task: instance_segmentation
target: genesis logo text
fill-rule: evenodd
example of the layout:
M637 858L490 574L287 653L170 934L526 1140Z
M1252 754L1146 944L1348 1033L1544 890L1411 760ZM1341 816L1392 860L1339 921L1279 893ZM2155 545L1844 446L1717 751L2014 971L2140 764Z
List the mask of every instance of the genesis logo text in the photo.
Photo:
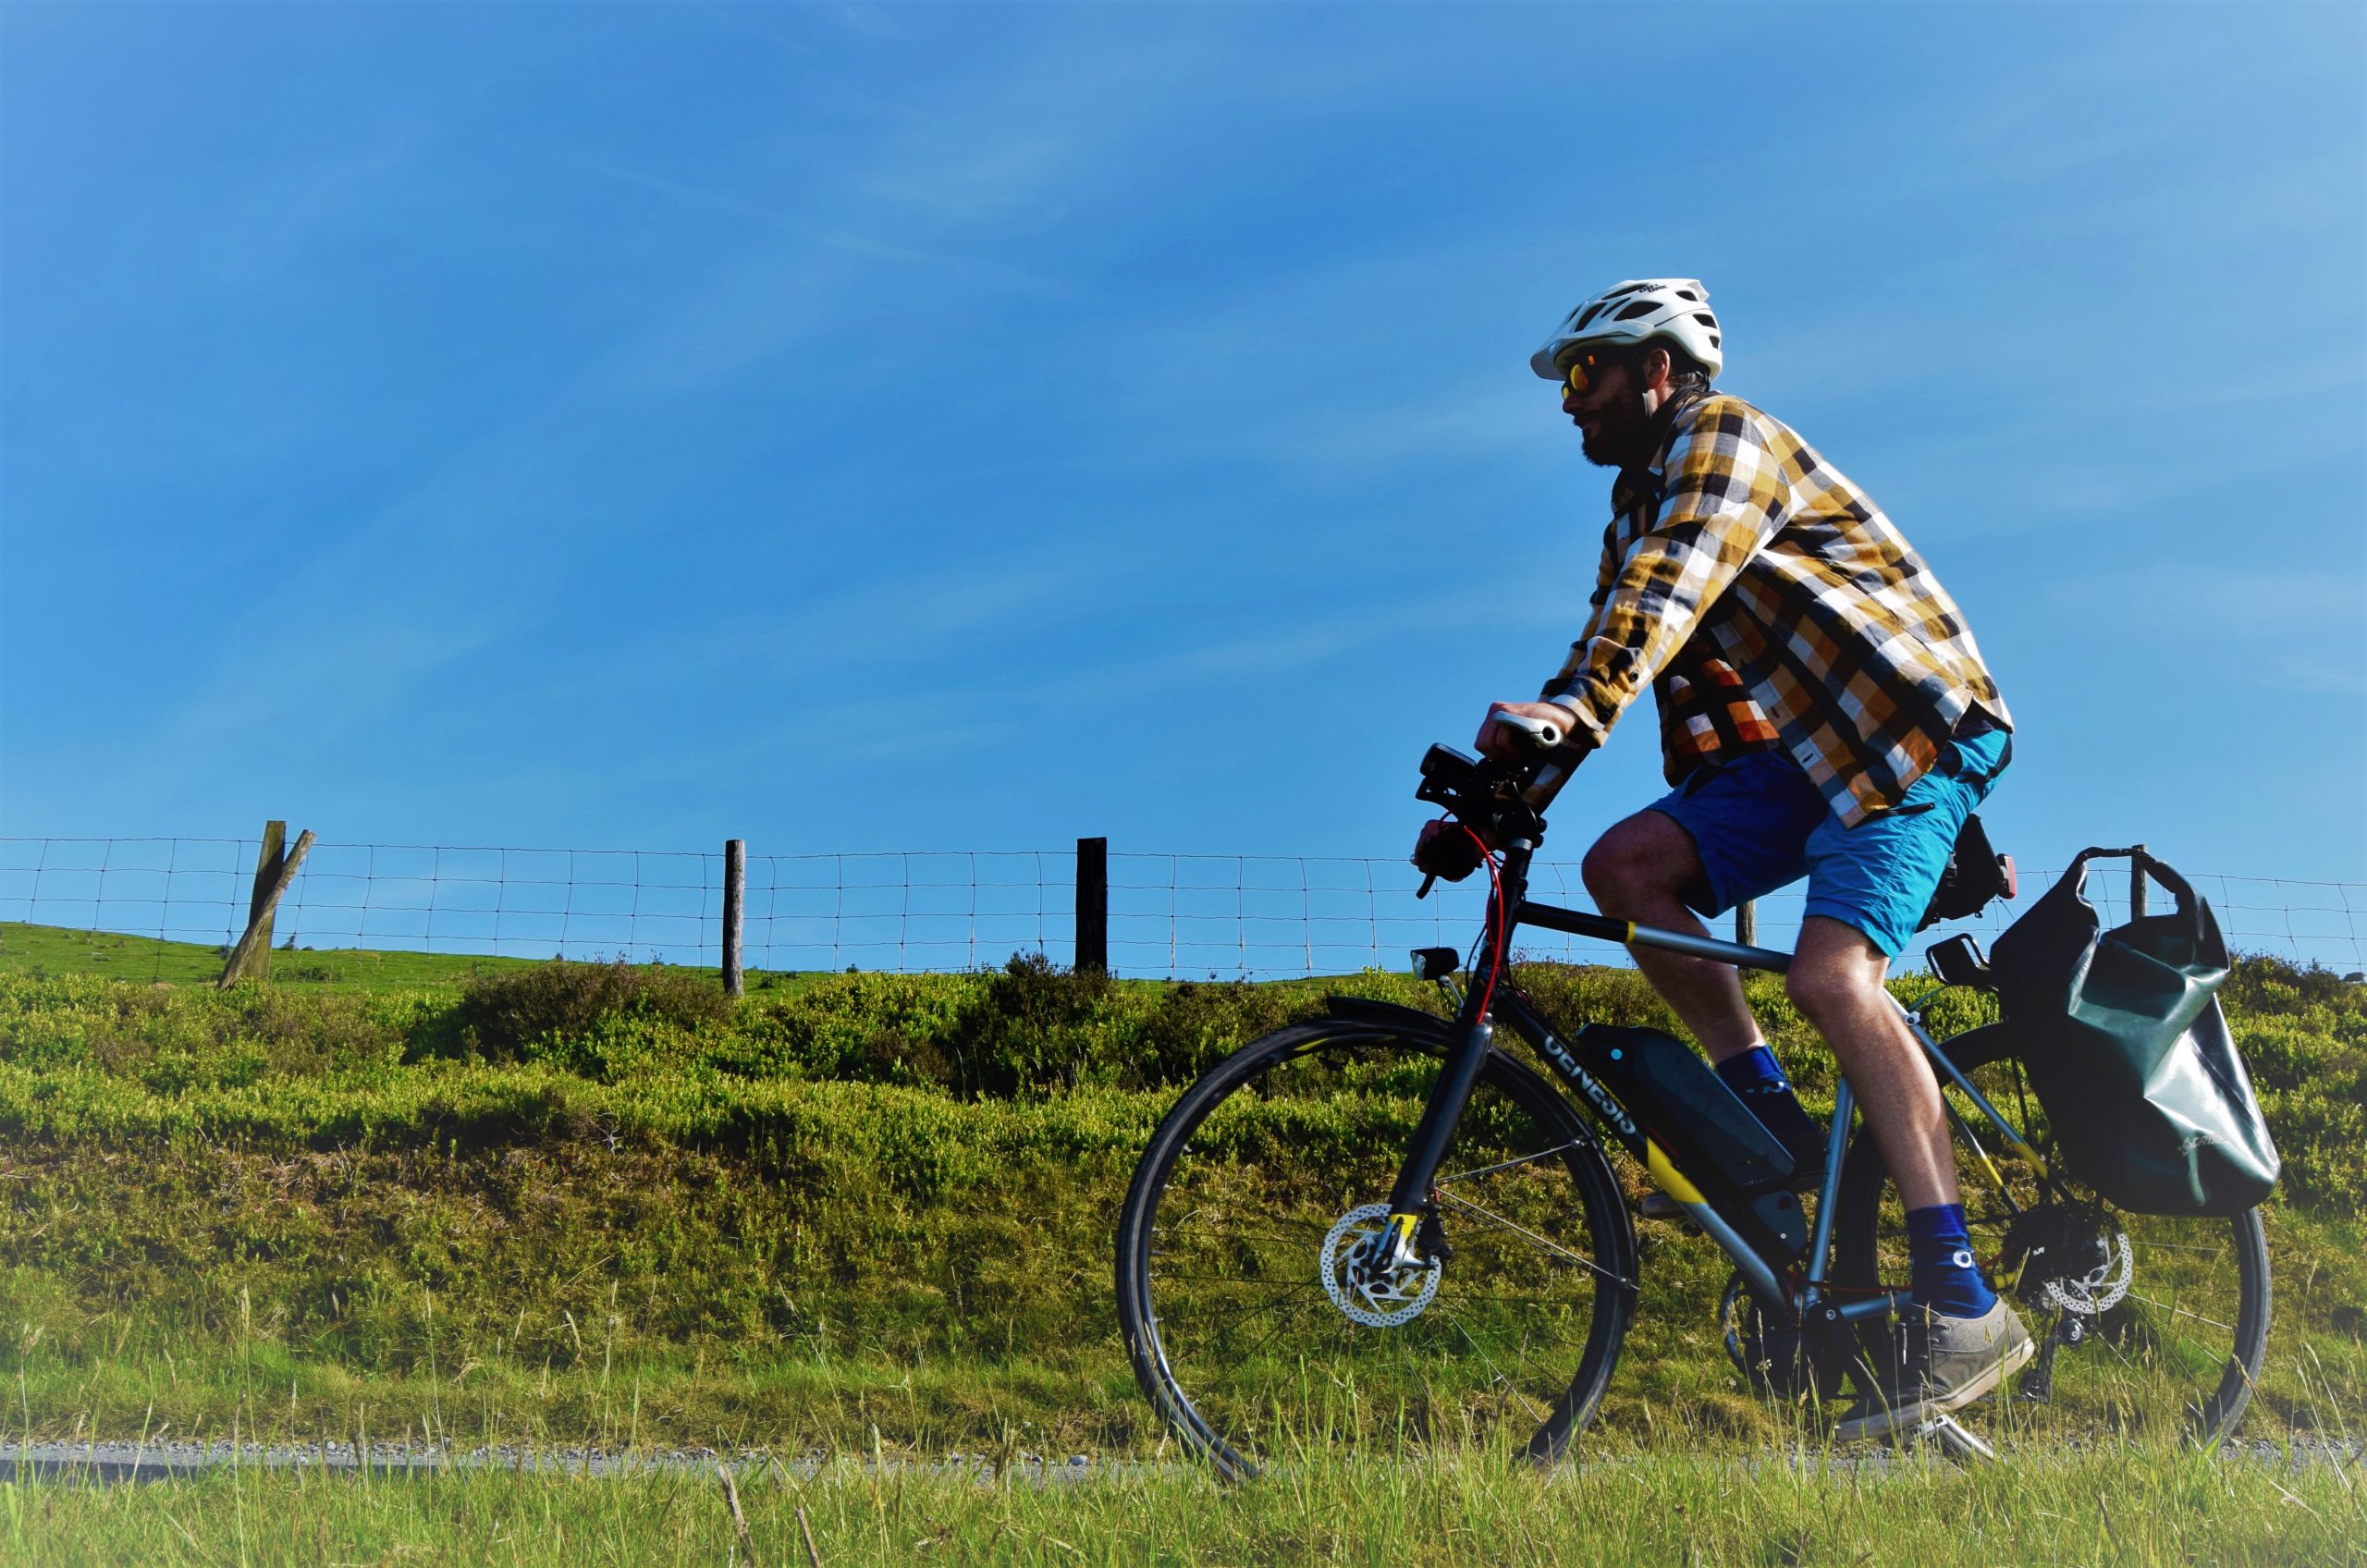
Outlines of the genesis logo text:
M1624 1135L1632 1138L1637 1134L1635 1124L1618 1103L1602 1085L1578 1064L1558 1039L1549 1035L1542 1043L1545 1053L1582 1091L1598 1110Z

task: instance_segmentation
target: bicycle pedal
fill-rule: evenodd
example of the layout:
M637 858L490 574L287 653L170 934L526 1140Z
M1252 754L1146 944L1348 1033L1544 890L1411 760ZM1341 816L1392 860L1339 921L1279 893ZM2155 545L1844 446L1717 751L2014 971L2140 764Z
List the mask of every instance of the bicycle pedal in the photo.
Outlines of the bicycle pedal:
M1958 1423L1952 1415L1943 1415L1917 1424L1911 1430L1912 1439L1931 1442L1952 1458L1987 1463L1996 1463L1998 1455L1991 1444Z
M1697 1231L1699 1228L1690 1212L1678 1201L1664 1192L1654 1190L1644 1194L1636 1204L1635 1212L1639 1219L1670 1221Z

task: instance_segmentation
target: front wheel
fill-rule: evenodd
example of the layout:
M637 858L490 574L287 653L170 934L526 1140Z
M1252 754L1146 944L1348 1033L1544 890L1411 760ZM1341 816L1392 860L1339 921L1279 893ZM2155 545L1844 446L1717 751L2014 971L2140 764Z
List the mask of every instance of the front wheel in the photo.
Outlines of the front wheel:
M2256 1210L2227 1218L2140 1215L2113 1208L2070 1177L2044 1183L1953 1084L1943 1084L1946 1096L1978 1138L1986 1158L1956 1131L1957 1177L1977 1259L2029 1327L2040 1353L2013 1390L2036 1419L2074 1427L2174 1429L2206 1446L2229 1435L2243 1416L2263 1364L2270 1317L2269 1266L2263 1227ZM1902 1207L1871 1137L1861 1128L1851 1147L1836 1207L1835 1278L1842 1292L1907 1288L1909 1264ZM2045 1113L2020 1082L2009 1025L1994 1025L1955 1037L1943 1047L1965 1075L2021 1130L2052 1172L2063 1169Z
M1138 1168L1121 1219L1117 1262L1118 1313L1139 1383L1171 1426L1229 1476L1248 1475L1274 1453L1380 1440L1502 1442L1540 1460L1556 1456L1599 1404L1634 1304L1635 1242L1621 1192L1597 1142L1567 1104L1536 1073L1492 1049L1436 1180L1439 1217L1419 1263L1384 1277L1367 1267L1397 1172L1445 1050L1444 1035L1328 1019L1283 1029L1241 1048L1189 1089L1159 1127Z

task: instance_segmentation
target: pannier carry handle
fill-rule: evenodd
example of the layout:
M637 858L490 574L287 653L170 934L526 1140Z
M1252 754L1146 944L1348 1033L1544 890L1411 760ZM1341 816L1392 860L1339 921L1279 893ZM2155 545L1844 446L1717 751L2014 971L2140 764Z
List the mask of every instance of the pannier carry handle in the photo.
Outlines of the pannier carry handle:
M2174 869L2151 855L2142 844L2123 848L2090 847L2075 857L2065 874L2079 879L2078 892L2084 900L2086 864L2091 858L2129 859L2140 874L2150 877L2174 894L2178 916L2194 924L2199 935L2198 899L2190 884Z

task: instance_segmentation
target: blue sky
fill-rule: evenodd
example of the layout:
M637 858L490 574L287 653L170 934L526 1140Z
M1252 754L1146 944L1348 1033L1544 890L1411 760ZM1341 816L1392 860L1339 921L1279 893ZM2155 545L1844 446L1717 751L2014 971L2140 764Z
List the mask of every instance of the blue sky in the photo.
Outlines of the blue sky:
M1525 359L1569 304L1623 276L1699 276L1726 322L1729 387L1791 423L1881 501L1965 606L2020 724L2017 765L1985 815L2026 866L2137 837L2189 868L2367 882L2367 13L2354 6L9 6L0 21L0 832L238 836L272 815L339 841L818 850L1038 848L1105 832L1118 848L1396 856L1417 826L1412 764L1433 738L1466 743L1488 698L1531 696L1583 619L1607 490ZM1650 712L1634 713L1564 801L1555 853L1660 790Z

